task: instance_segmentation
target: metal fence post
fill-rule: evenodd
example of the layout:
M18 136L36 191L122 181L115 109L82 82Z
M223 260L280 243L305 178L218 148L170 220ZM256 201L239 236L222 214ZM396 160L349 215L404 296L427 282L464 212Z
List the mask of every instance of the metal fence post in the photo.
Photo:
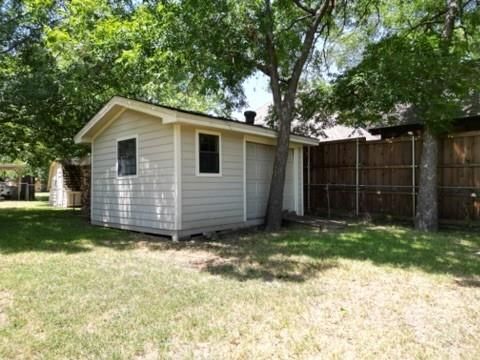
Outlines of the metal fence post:
M416 153L415 144L415 136L412 132L411 134L412 144L412 216L413 220L415 220L416 212L416 161L415 157Z
M310 179L311 173L311 148L312 147L308 146L308 156L307 175L307 205L308 211L310 214L311 210L311 183Z
M357 138L356 141L356 206L355 208L356 216L359 216L359 138Z
M330 200L329 183L327 183L326 186L327 202L327 215L330 220L331 216Z

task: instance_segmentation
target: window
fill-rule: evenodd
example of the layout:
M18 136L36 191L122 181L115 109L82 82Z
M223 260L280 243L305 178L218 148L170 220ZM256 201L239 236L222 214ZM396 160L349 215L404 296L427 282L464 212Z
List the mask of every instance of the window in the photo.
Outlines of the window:
M119 177L128 176L132 176L137 175L137 138L130 138L132 139L121 140L117 142L117 173Z
M198 133L198 173L201 174L220 175L221 172L220 167L220 137L219 135L204 133Z

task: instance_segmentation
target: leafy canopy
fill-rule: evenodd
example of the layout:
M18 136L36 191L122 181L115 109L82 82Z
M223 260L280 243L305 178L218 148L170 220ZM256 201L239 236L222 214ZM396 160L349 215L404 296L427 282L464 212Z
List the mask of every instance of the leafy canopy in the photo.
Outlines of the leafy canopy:
M388 120L393 121L397 120L396 114L399 106L410 106L432 131L441 132L447 130L451 124L453 118L459 114L466 100L475 91L480 90L477 79L480 74L479 51L479 9L475 2L469 1L463 3L461 18L457 23L448 48L445 47L445 39L441 36L446 8L444 1L415 1L407 3L399 1L393 2L382 17L381 29L384 35L377 41L366 46L361 61L336 79L332 100L334 110L339 110L340 118L346 122L362 124Z
M10 0L0 3L0 154L7 159L21 159L36 168L45 168L52 159L80 156L88 150L73 144L73 136L96 110L113 95L122 95L156 101L169 105L204 111L228 112L232 107L231 102L225 98L220 87L214 87L203 77L194 75L191 68L184 67L190 60L174 50L172 41L175 30L171 26L173 13L161 4L143 4L136 1L78 0L66 1L56 0Z

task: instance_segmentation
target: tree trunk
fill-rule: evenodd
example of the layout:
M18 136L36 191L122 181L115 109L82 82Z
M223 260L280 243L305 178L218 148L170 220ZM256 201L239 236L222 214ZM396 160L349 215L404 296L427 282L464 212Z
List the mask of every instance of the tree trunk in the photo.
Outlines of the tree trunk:
M82 210L85 216L90 220L90 216L91 216L90 212L91 190L91 164L87 165L81 165L81 190L82 206Z
M282 224L283 200L286 168L288 157L289 144L291 119L291 111L287 110L282 114L278 114L279 120L280 118L278 133L277 144L275 152L275 158L273 166L273 170L266 216L266 231L278 231Z
M415 225L416 229L423 231L434 231L438 230L438 162L439 138L426 126L423 137L423 145L420 164L420 172L419 187L416 218Z
M315 10L303 7L300 2L296 2L297 6L308 13L312 21L305 33L299 57L295 60L290 79L286 80L287 85L282 96L282 89L277 55L274 38L274 23L271 5L271 0L265 0L265 11L268 25L265 40L266 40L267 60L268 67L266 73L270 78L270 82L274 103L275 110L279 121L279 125L276 150L267 208L266 219L266 231L275 231L279 229L282 223L283 201L283 195L285 180L286 164L287 166L290 135L290 128L294 112L293 110L299 82L304 66L313 47L319 25L323 18L333 11L335 5L335 1L331 0L322 1Z
M438 230L438 181L437 177L438 167L438 161L439 139L438 135L434 134L428 126L425 126L422 155L421 155L418 203L415 224L416 229L423 231L434 231ZM450 47L456 19L462 4L462 0L446 0L447 6L442 34L442 51L447 54Z

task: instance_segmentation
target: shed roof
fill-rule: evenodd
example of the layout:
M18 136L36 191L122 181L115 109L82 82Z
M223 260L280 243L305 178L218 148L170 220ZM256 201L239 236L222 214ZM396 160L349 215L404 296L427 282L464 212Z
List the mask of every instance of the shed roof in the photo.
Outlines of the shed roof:
M272 138L276 138L277 132L274 130L261 125L251 124L232 119L166 106L140 100L136 100L119 96L115 96L103 106L77 134L74 138L76 143L90 143L97 133L101 131L125 111L129 109L151 115L160 119L165 124L172 124L176 123L205 126L218 129L222 129ZM291 134L291 141L307 145L317 145L319 140L296 134Z
M12 171L22 170L27 165L23 164L7 163L0 163L0 170L14 170Z

